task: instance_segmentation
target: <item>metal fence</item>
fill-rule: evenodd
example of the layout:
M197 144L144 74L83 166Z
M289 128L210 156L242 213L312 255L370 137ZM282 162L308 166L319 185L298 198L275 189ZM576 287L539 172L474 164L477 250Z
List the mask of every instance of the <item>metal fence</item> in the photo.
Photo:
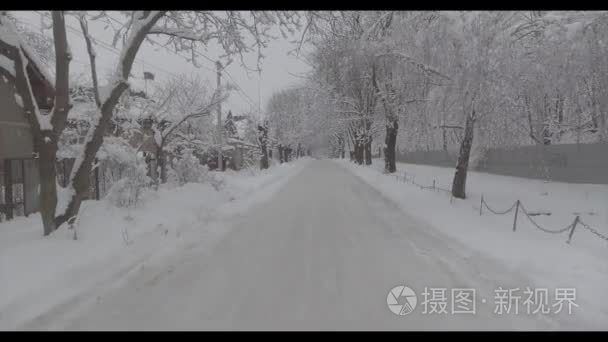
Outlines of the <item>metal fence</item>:
M511 176L540 179L563 182L578 183L608 184L608 143L592 143L590 144L564 144L548 145L518 146L507 148L488 148L479 159L470 168L475 171ZM399 162L447 167L455 167L459 151L449 150L447 151L428 151L402 152L397 154L396 159Z

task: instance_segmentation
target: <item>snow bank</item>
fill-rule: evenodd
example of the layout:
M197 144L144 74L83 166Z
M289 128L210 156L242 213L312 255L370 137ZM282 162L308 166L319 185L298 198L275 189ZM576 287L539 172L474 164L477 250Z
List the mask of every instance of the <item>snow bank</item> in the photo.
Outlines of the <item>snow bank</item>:
M14 329L43 313L76 298L95 297L99 291L125 279L127 275L157 260L188 248L208 248L229 230L228 220L271 196L288 179L300 170L307 161L303 159L292 163L277 165L265 171L227 172L217 175L224 180L225 186L218 191L208 184L190 183L180 187L161 187L157 192L149 191L135 209L116 208L106 201L85 201L82 206L79 225L76 230L78 240L74 240L74 231L68 230L66 225L48 237L42 237L41 217L37 214L27 218L19 217L12 221L0 223L0 321L0 329Z
M551 212L550 216L535 216L534 220L544 227L555 230L569 225L578 214L583 221L608 236L608 186L591 184L570 184L469 172L467 184L467 199L450 201L450 196L442 192L421 189L413 184L397 181L395 175L382 174L383 161L375 159L372 167L359 166L344 160L338 162L366 182L397 203L405 211L421 221L427 222L447 239L455 239L474 250L500 261L514 271L523 273L535 282L535 288L553 287L576 288L580 314L585 321L599 323L608 322L608 295L605 290L608 279L608 243L579 226L575 231L571 244L566 243L568 232L560 234L547 234L532 226L520 211L516 233L512 231L514 212L501 216L493 215L484 209L483 216L478 215L481 194L494 210L506 210L519 198L529 212ZM402 177L405 172L419 184L432 186L434 179L436 186L450 190L454 169L429 166L398 163L396 173Z

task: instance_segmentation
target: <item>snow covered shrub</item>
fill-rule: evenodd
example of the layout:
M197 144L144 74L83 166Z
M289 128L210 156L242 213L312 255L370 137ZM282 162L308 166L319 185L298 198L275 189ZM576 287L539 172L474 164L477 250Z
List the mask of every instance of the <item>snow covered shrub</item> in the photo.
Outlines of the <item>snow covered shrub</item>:
M106 193L105 198L113 205L120 207L132 207L136 205L140 199L143 192L150 187L153 181L148 175L148 166L144 156L142 155L124 139L119 137L106 137L105 141L97 155L100 162L100 188L104 189L101 194Z
M177 160L177 157L173 165L173 168L177 182L181 185L188 183L192 183L201 182L204 175L207 171L205 166L201 164L198 158L194 156L192 150L186 150Z
M216 173L211 172L207 171L206 174L205 178L205 182L207 182L212 186L213 186L216 191L220 191L225 185L225 180Z
M114 183L109 190L106 199L113 205L123 208L130 208L136 206L140 199L144 191L148 189L152 181L148 175L148 169L144 158L137 155L134 159L134 164L125 170L124 177Z
M178 158L174 159L173 168L168 172L169 178L171 181L181 185L188 183L208 183L214 187L218 191L223 187L224 183L223 179L217 176L217 174L209 171L207 166L200 163L200 161L193 153L193 149L188 149Z
M259 174L261 170L260 171L259 161L258 164L254 163L244 163L243 167L241 171L242 173L250 176L254 176Z

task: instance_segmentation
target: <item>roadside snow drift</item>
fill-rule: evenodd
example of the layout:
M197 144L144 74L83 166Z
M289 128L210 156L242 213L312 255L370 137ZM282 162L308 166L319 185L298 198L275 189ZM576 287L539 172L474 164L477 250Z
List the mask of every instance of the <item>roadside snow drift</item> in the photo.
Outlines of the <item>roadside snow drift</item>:
M549 234L535 228L520 211L517 222L517 230L513 233L514 212L504 215L494 215L484 208L482 216L478 213L482 194L490 206L497 211L505 211L519 198L529 212L551 213L533 217L541 226L554 230L568 226L577 214L586 223L604 235L608 235L608 186L592 184L569 184L472 172L467 176L467 200L450 199L450 194L421 188L403 181L403 174L420 185L431 186L435 180L436 187L450 189L455 169L399 163L395 174L383 174L383 160L375 159L372 167L360 166L345 160L337 160L340 164L395 202L405 211L421 221L429 223L448 239L455 239L474 250L481 252L524 274L534 281L537 288L548 287L576 288L577 294L576 302L579 306L578 314L589 322L600 324L608 322L608 295L605 290L608 279L608 242L580 227L576 228L571 243L566 243L569 232L558 234Z
M162 187L157 191L147 191L134 209L117 208L105 200L84 202L78 227L75 232L63 227L46 238L42 236L41 220L38 213L27 218L19 217L12 221L0 223L0 329L15 329L22 323L60 304L77 297L92 296L95 289L108 287L122 279L132 271L179 250L208 247L226 233L226 220L267 199L289 178L298 172L309 159L305 158L289 163L271 166L269 170L246 170L239 172L229 171L216 175L224 185L217 190L209 184L190 183L180 187Z

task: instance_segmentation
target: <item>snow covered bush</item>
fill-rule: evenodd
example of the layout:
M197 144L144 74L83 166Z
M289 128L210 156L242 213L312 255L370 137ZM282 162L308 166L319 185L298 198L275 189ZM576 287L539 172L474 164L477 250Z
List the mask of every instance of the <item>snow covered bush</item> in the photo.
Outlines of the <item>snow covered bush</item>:
M152 179L148 175L148 168L144 158L140 156L135 156L133 164L127 167L122 178L112 184L106 196L106 200L113 205L122 208L130 208L137 205L144 191L147 190L152 183Z
M175 161L173 169L177 182L181 185L192 182L200 182L205 175L203 175L207 172L206 167L203 166L198 159L193 154L191 149L185 151L181 157Z
M186 149L179 158L174 159L173 167L169 172L169 181L174 184L183 185L187 183L208 183L214 187L218 191L223 187L224 181L214 173L209 171L207 166L202 164L198 158L194 155L194 150L190 149Z
M148 176L148 166L144 157L122 137L106 137L106 141L100 150L97 155L100 162L100 189L102 194L106 193L105 197L109 203L118 207L132 207L136 205L140 199L142 194L154 181Z

